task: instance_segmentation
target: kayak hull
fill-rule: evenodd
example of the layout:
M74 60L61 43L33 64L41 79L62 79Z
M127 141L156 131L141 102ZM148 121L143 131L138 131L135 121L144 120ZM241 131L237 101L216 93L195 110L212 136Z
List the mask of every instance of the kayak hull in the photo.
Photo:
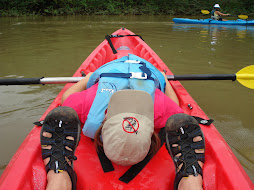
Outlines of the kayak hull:
M254 20L245 20L239 19L235 20L221 21L210 19L197 19L181 18L173 18L173 22L177 23L188 24L207 24L224 25L254 25Z
M74 168L77 174L78 179L77 184L77 189L145 189L150 190L158 189L162 190L167 189L173 189L173 185L175 174L175 170L173 162L164 145L153 158L137 176L132 181L127 184L118 180L130 167L119 166L113 163L115 171L104 173L102 169L93 143L90 138L81 135L81 139L76 151L76 155L78 159L74 162ZM204 178L203 186L205 190L222 189L242 189L249 190L254 188L253 184L236 158L227 144L221 136L213 124L208 127L201 124L205 137L206 149L204 171L203 180ZM41 155L39 134L40 135L40 127L35 126L24 141L12 159L2 175L0 179L0 189L45 189L46 185L46 173ZM108 62L122 57L132 53L150 62L161 71L165 70L167 75L171 75L172 73L155 52L142 40L138 36L133 37L114 38L111 39L114 46L118 53L114 54L107 41L105 40L94 50L73 75L75 77L80 77L82 72L88 73L94 71L102 65ZM206 115L184 88L179 81L169 81L179 98L180 106L187 114L208 119ZM60 105L62 95L72 84L66 84L65 86L40 119L43 120L49 111ZM119 29L112 35L130 35L135 34L126 29ZM188 108L190 103L192 109Z

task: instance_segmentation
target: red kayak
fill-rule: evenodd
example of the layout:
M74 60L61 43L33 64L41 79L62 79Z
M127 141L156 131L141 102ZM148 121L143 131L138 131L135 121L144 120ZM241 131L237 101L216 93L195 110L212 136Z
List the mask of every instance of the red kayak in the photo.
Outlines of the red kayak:
M127 184L118 179L130 168L113 164L115 171L104 173L93 143L90 138L81 135L81 139L76 151L76 155L78 159L74 162L74 168L77 174L77 189L149 189L151 190L158 189L162 190L167 189L173 189L173 185L175 174L175 168L171 158L164 145L158 152L136 177ZM205 160L203 171L203 186L205 190L224 189L242 189L247 190L254 189L254 185L229 147L217 130L213 124L209 126L201 125L205 138L206 147ZM46 174L44 164L41 157L40 138L40 127L35 126L29 134L13 157L0 179L0 189L23 189L45 189L46 185ZM82 76L83 71L86 74L94 71L99 67L108 62L125 56L129 53L134 54L148 61L161 71L166 71L167 76L173 74L153 50L137 35L126 29L120 29L112 34L110 40L104 40L89 56L77 70L73 76L76 77ZM187 114L205 119L209 119L198 105L178 81L170 81L170 82L178 97L180 102L180 106ZM61 98L63 94L73 83L67 83L40 119L43 120L49 111L60 105Z

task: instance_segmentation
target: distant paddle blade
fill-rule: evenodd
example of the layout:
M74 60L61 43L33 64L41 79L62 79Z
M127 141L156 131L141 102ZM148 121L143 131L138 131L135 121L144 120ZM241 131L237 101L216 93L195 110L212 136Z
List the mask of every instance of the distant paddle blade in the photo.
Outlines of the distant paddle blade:
M209 14L211 13L207 10L202 10L200 11L204 14Z
M254 89L254 65L249 65L251 66L248 66L244 68L237 72L236 77L237 81L242 84L242 85L251 89Z
M248 19L248 16L246 15L239 15L237 16L241 19L245 19L243 20Z

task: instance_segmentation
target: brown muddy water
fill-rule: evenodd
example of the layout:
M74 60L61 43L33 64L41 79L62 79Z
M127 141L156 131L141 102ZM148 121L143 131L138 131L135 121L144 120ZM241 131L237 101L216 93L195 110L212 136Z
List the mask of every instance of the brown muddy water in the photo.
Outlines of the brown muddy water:
M38 77L71 76L91 52L103 41L106 34L110 34L120 28L124 27L143 37L146 42L170 68L174 74L232 74L249 65L253 65L254 57L254 27L236 26L183 25L172 23L172 17L166 16L69 16L67 17L36 17L14 18L0 18L0 78ZM209 117L215 119L214 124L225 139L250 177L254 182L254 127L252 118L254 114L254 91L243 86L237 82L225 81L184 81L183 85ZM33 126L33 122L38 120L63 87L63 85L52 85L0 86L0 175L12 157Z

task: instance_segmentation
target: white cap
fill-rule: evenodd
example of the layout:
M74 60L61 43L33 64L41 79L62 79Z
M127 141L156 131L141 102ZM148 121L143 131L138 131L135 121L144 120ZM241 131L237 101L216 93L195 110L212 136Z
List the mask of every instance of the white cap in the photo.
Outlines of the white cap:
M154 131L154 106L153 101L151 95L146 92L137 90L120 90L113 94L108 105L107 115L107 119L102 128L102 136L104 152L109 159L119 165L127 166L129 165L133 165L143 160L149 152L151 144L151 138Z
M219 4L215 4L214 7L215 8L220 8L220 5Z

